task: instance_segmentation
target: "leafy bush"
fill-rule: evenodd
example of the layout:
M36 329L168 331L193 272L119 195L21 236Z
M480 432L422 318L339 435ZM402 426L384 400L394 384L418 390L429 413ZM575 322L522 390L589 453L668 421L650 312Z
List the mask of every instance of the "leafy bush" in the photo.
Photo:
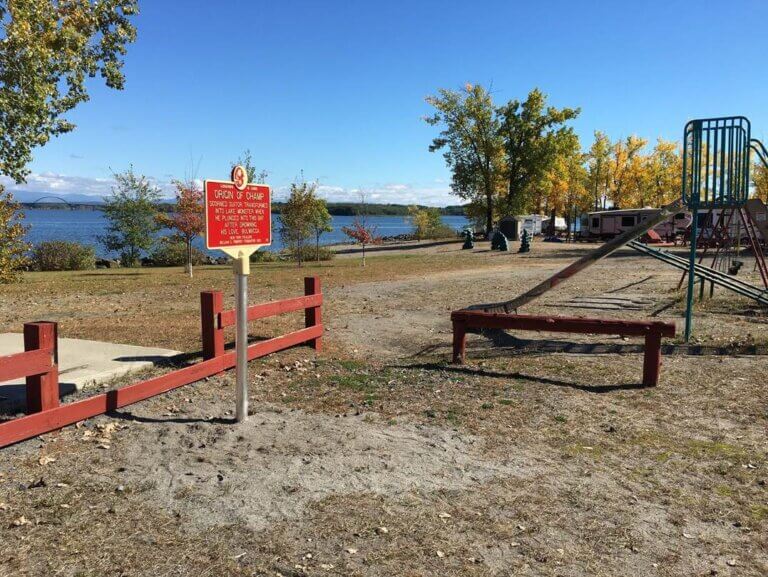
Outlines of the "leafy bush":
M31 256L34 269L41 271L65 271L94 269L96 265L95 252L93 248L76 242L62 241L44 241L34 247Z
M278 254L274 252L266 250L259 250L251 254L250 261L255 263L260 262L276 262L280 260Z
M164 237L158 244L155 249L150 255L149 260L152 266L166 267L183 266L187 265L187 249L184 241L173 237ZM196 266L206 263L206 255L201 251L193 247L192 250L192 264Z
M315 246L304 245L300 248L295 248L289 251L290 258L293 260L302 262L321 261L327 261L331 260L335 257L335 253L330 248L322 246L316 249Z
M457 232L447 225L442 222L440 210L435 208L422 208L415 206L409 207L409 214L413 227L413 235L417 240L449 238L457 236Z

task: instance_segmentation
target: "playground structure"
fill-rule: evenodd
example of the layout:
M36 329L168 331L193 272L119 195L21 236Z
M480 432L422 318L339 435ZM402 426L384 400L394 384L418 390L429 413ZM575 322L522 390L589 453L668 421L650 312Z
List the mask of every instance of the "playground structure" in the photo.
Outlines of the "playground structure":
M513 329L558 332L602 332L596 329L610 321L598 319L583 319L586 323L580 324L567 317L520 317L517 310L625 245L683 270L688 276L685 324L685 342L689 341L692 329L693 298L696 278L700 278L702 295L705 281L710 281L711 291L717 285L754 300L763 305L768 305L768 273L762 248L758 240L758 232L766 240L766 227L753 217L749 205L751 152L768 168L768 151L762 143L751 137L751 124L744 116L692 120L685 126L681 198L652 213L633 215L633 222L621 223L623 232L521 295L508 301L476 305L451 313L454 324L454 362L463 362L466 329ZM701 209L726 211L728 216L717 221L723 223L717 234L725 240L717 244L716 260L724 247L728 251L733 245L730 226L735 214L743 227L766 290L764 290L725 274L715 268L702 265L703 253L697 263L698 217ZM637 240L676 213L684 206L692 211L689 260L641 244ZM653 351L654 344L646 340L646 367L656 355ZM644 383L658 382L658 366L654 380L644 375ZM639 334L620 332L620 327L612 327L615 334ZM741 236L739 232L736 243L737 257Z
M201 330L203 349L203 361L159 376L78 401L60 405L58 373L57 324L49 322L28 323L24 327L25 352L0 358L0 383L22 377L26 377L27 403L27 416L0 423L0 447L2 447L94 417L172 390L222 372L235 366L235 352L225 352L224 329L234 324L234 310L223 310L223 294L218 291L201 292ZM319 277L306 277L305 282L305 296L255 305L248 307L248 320L252 321L291 312L305 310L305 328L252 344L247 349L247 358L251 360L302 344L308 344L317 351L321 349L324 330L321 313L323 298Z
M707 246L697 260L697 250L704 228L699 231L699 211L707 210L708 220L716 208L722 210L717 226L713 231L716 249L710 269L717 269L718 259L738 260L740 250L741 232L737 233L735 240L731 230L735 218L738 231L743 227L765 289L768 291L768 272L762 248L758 240L758 227L746 206L749 196L751 157L751 151L767 166L768 155L762 143L751 137L751 124L745 116L736 116L692 120L686 124L684 132L682 188L682 201L692 211L689 263L686 273L688 277L685 320L685 342L689 340L692 333L696 270L706 256Z
M624 336L644 336L645 342L642 384L651 388L658 384L661 361L661 337L675 337L675 324L658 321L632 321L585 318L498 314L464 310L452 312L451 318L453 326L453 362L460 364L464 362L466 354L466 332L475 329L491 329L539 331L590 334L612 334Z

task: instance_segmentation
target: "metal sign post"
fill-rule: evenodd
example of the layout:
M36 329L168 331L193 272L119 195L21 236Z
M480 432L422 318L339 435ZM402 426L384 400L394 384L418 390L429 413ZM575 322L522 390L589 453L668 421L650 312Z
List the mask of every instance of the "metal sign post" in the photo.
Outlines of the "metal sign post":
M246 169L241 166L235 166L232 171L232 181L205 180L206 247L210 249L220 249L234 259L236 314L236 422L246 421L248 414L248 276L250 272L250 255L261 247L271 245L271 190L267 185L248 184Z

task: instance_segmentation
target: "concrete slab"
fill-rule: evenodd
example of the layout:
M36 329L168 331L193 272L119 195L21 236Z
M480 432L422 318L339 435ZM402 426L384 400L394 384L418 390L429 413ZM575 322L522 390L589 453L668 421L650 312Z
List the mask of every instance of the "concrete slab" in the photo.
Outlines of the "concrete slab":
M58 338L60 395L64 396L89 385L98 384L133 371L154 365L181 353L173 350L67 338ZM4 405L17 403L25 399L25 380L19 380L0 383L0 404ZM24 351L23 335L18 333L0 333L0 357Z

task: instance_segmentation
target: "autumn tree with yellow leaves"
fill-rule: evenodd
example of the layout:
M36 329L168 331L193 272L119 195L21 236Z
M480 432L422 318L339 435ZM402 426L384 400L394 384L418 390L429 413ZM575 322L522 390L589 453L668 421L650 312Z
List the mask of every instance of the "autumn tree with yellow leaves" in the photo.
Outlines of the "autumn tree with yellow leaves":
M753 184L753 196L768 204L768 167L761 163L755 163L752 168L751 172L751 176Z

